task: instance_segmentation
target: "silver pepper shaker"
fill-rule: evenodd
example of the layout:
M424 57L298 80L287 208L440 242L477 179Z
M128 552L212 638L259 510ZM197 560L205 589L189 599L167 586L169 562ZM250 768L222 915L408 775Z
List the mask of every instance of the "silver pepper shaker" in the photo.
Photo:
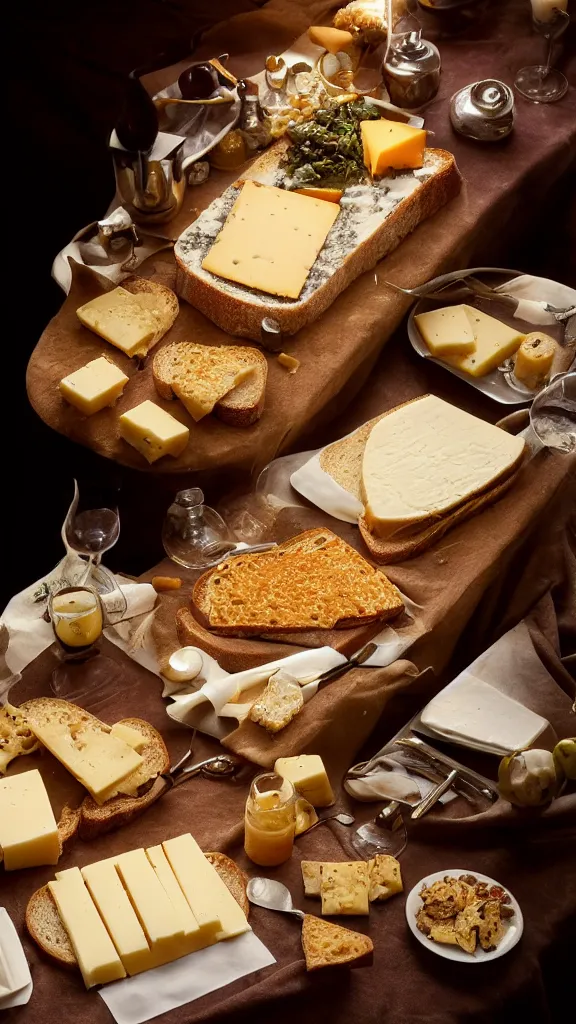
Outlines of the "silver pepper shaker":
M441 63L440 53L434 44L421 38L419 30L406 33L398 43L394 43L389 49L382 70L383 78L393 104L404 109L418 109L431 100L438 91L440 79Z
M512 130L514 122L514 97L511 88L504 83L493 79L487 79L467 86L452 96L450 107L450 117L452 125L456 131L465 136L479 141L496 142L506 137Z

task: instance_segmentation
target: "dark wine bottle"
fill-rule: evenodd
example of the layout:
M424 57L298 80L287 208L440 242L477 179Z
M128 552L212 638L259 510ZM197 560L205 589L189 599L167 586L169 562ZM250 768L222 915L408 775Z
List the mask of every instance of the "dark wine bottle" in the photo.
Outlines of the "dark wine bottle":
M133 152L150 153L158 134L158 118L156 108L151 98L139 79L137 71L133 71L129 74L123 109L116 125L116 134L120 143L126 150Z

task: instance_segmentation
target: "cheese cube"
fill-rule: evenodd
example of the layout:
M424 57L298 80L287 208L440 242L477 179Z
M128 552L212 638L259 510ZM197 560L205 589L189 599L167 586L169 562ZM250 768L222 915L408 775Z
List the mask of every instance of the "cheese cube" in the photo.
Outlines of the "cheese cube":
M369 898L371 902L377 900L385 900L395 894L403 891L403 885L401 875L400 865L397 859L389 855L377 855L368 862L369 874Z
M331 806L335 801L333 791L320 755L310 754L296 756L277 759L274 766L274 771L290 781L298 793L307 800L315 807L324 807Z
M116 365L103 356L88 363L60 381L59 388L64 398L81 412L89 416L114 403L122 393L125 386L129 379Z
M119 420L121 437L139 451L151 464L168 453L177 458L186 447L189 439L189 429L168 413L151 401L147 400L120 416Z
M47 883L56 904L61 921L68 934L87 988L125 977L126 973L112 941L83 881L79 868L74 868L58 873L57 880Z
M455 355L443 357L446 362L464 372L476 377L483 376L495 369L506 359L512 356L524 340L524 334L510 327L493 317L466 304L464 308L475 337L475 350L467 355Z
M297 299L315 261L339 212L338 204L315 199L282 189L246 181L226 220L223 228L202 263L202 268L218 276L270 294Z
M455 305L416 315L414 319L421 334L432 356L441 357L448 355L466 355L474 351L476 347L475 336L464 305Z
M199 944L201 930L188 903L175 875L172 870L161 845L146 849L146 854L155 872L179 918L186 937L197 937Z
M0 847L3 852L4 867L6 871L42 865L52 865L57 863L61 850L57 826L44 783L38 770L34 769L11 777L0 779Z
M360 124L365 164L373 177L381 175L388 169L411 169L423 167L426 139L426 132L402 123L382 119L375 121L364 121Z
M99 296L78 308L77 315L82 324L131 357L145 354L156 340L159 329L159 323L152 310L147 308L137 297L120 286Z
M118 784L142 764L143 758L126 743L111 734L90 726L76 727L74 723L53 721L44 723L29 720L30 727L40 741L92 795L97 803L102 804L115 790Z
M184 929L180 919L142 848L122 854L115 859L115 864L154 954L158 962L167 962L182 955L185 939Z
M369 913L369 875L368 864L363 861L345 863L322 863L321 872L321 883L322 915L365 915Z
M139 754L147 745L149 741L148 737L137 729L120 722L112 725L110 730L112 735L126 743Z
M109 859L82 868L81 873L96 906L105 924L127 973L133 975L148 969L154 965L151 951L148 942L116 869L113 860ZM57 873L57 879L66 878L67 872Z
M215 869L206 858L191 834L185 834L163 843L163 850L198 923L207 933L212 933L215 941L233 937L250 929L246 916Z

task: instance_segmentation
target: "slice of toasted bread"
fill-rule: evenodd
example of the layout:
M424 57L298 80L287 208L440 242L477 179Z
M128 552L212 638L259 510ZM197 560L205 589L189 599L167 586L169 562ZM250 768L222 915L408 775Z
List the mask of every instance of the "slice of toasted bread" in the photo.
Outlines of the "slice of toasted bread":
M229 334L262 341L262 318L274 318L284 335L292 335L323 313L349 284L396 248L402 240L426 218L438 210L460 190L460 177L452 154L442 149L425 149L423 168L416 171L402 171L390 177L386 209L381 206L382 182L372 188L373 206L360 212L349 204L344 205L297 299L283 299L219 277L201 266L232 209L246 180L282 186L286 176L281 166L287 147L286 139L280 139L253 163L246 175L223 193L182 233L174 248L177 268L176 290L178 294ZM405 178L413 178L414 185L409 195L404 187ZM399 177L400 185L395 192L394 183ZM366 230L367 220L370 224L370 234Z
M306 963L306 970L311 971L330 966L345 965L352 967L368 966L372 961L373 943L369 937L312 915L305 915L302 927L302 942Z
M33 894L27 904L25 920L27 929L31 937L45 954L52 960L63 966L76 967L77 961L67 933L61 921L53 898L47 884ZM246 916L248 916L250 905L246 893L247 879L235 862L222 853L210 852L205 855L222 879Z
M256 635L264 633L290 633L307 630L342 628L391 619L403 610L403 602L398 590L387 578L340 538L327 530L314 529L291 539L270 552L233 557L201 576L193 589L193 602L210 629L222 634Z
M81 815L81 811L80 807L75 808L65 805L61 812L57 827L59 836L61 853L65 850L67 846L76 836L80 825Z
M380 565L395 564L417 556L425 551L444 536L450 530L500 499L509 489L517 478L518 470L510 476L483 494L466 502L458 508L440 518L420 531L398 540L376 538L370 530L363 515L358 522L361 535L372 558Z
M170 759L166 746L159 732L149 723L138 718L122 719L122 723L142 733L149 739L142 751L143 761L139 768L119 784L119 793L100 806L89 794L82 802L79 829L80 837L84 840L89 840L123 826L136 817L155 799L157 790L154 782L150 788L150 781L170 768ZM158 780L161 786L163 780ZM149 787L144 791L143 786Z
M362 467L362 458L367 439L373 427L381 417L376 417L361 426L349 436L333 443L324 448L320 454L319 459L322 470L333 478L338 484L361 502L363 502L361 473Z
M260 417L263 408L267 375L267 362L265 356L256 349L245 346L205 346L187 342L181 342L165 346L155 355L152 366L155 386L159 394L167 400L178 396L196 421L213 410L219 418L233 426L248 426Z

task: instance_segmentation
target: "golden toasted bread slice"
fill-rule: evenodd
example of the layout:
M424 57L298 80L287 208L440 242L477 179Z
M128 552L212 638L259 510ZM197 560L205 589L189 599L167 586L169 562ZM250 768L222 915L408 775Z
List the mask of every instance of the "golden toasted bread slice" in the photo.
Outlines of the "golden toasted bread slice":
M310 915L305 915L302 928L302 942L306 963L306 970L311 971L326 967L341 965L352 967L368 966L372 960L373 944L370 938L362 934Z

